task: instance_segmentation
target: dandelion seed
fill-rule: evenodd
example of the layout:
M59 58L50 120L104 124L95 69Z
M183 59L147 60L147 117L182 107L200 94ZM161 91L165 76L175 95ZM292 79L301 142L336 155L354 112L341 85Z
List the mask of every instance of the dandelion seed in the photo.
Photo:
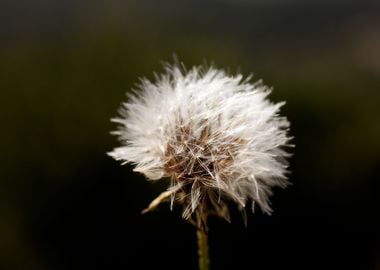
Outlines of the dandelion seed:
M252 212L256 204L264 213L271 214L271 209L269 200L274 186L284 187L288 184L286 178L287 166L286 159L289 155L283 147L289 146L288 128L289 124L286 118L279 115L279 109L284 103L272 103L267 98L271 90L261 82L251 83L250 78L244 79L242 75L229 75L225 71L213 68L194 67L186 72L177 65L167 65L164 74L157 76L155 83L143 78L135 94L130 95L128 103L124 103L120 111L120 117L112 120L120 125L114 134L118 135L122 145L109 153L115 159L135 165L135 171L142 173L150 180L165 178L171 178L170 187L155 199L144 211L148 211L156 207L163 201L167 200L183 206L183 218L193 221L195 214L204 218L198 221L198 226L204 226L207 215L216 215L229 220L228 201L234 201L242 212L249 201L252 205Z

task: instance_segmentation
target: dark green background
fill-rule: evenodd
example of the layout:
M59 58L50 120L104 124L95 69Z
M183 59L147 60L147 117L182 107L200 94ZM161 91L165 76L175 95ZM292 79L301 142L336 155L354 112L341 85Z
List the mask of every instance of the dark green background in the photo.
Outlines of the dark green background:
M270 217L261 214L249 215L246 229L237 211L233 212L232 225L212 218L210 222L210 242L212 269L380 269L379 199L380 148L380 5L373 1L235 1L231 0L187 1L42 1L0 0L0 7L0 150L0 269L197 269L195 230L180 218L180 209L170 212L168 204L161 206L159 211L143 215L139 213L168 183L153 184L105 155L119 142L108 133L116 127L108 120L116 115L119 105L141 76L153 77L153 73L162 71L160 60L171 61L174 52L188 67L212 61L219 67L254 75L254 79L263 78L266 84L275 87L270 99L276 101L287 100L282 112L292 122L291 135L295 136L295 154L291 159L291 186L286 190L275 190L273 201L274 214Z

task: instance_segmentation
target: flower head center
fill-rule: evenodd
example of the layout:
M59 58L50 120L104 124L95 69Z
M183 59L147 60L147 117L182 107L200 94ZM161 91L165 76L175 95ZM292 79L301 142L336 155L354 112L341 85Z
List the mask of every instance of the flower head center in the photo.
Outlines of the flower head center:
M179 125L175 137L170 140L166 148L164 168L166 174L182 184L193 184L193 182L198 182L206 186L216 186L211 182L215 182L217 178L225 182L223 175L228 173L228 168L232 165L234 158L238 153L242 140L227 138L221 134L212 133L210 123L205 121L199 128L200 132L196 132L191 123L186 125Z

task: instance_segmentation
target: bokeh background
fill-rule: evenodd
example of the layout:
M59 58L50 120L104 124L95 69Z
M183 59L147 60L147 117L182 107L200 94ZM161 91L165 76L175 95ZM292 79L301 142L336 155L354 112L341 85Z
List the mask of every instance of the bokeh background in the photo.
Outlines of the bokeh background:
M131 171L131 166L121 166L105 154L119 143L109 132L117 127L108 120L117 115L117 110L127 93L142 75L152 79L154 71L162 71L161 61L172 61L174 52L188 67L211 61L219 67L254 75L254 79L263 78L266 84L275 87L270 99L276 101L287 100L282 112L292 123L291 133L295 138L295 154L291 159L291 186L285 190L276 190L273 199L274 214L270 217L258 213L248 216L248 228L244 225L238 213L233 211L232 224L216 219L210 219L210 242L212 269L380 269L380 212L380 3L376 1L227 0L165 1L143 0L78 1L70 0L0 0L0 7L0 154L0 269L197 269L196 239L194 229L180 218L179 208L170 213L168 205L162 205L158 211L141 216L140 211L166 186L165 182L152 184Z

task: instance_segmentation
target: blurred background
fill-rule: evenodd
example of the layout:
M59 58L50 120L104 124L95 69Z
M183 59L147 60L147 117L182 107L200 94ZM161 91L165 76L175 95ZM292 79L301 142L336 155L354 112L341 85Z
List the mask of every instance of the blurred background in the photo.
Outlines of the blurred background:
M193 269L197 268L196 240L194 228L181 219L179 208L170 213L168 204L161 206L159 211L143 215L139 213L168 183L149 183L142 176L132 173L130 166L123 166L106 155L119 142L108 133L117 127L108 120L117 115L117 110L127 93L142 76L153 78L153 73L162 71L161 61L172 61L174 52L188 67L212 61L218 67L264 79L265 84L275 87L270 99L277 101L287 100L282 112L292 123L291 133L295 138L295 154L291 159L291 186L285 190L276 190L272 200L274 212L271 218L258 212L248 216L248 228L244 225L237 211L233 212L231 224L215 219L210 219L210 246L212 269L380 269L380 193L380 3L376 1L227 0L165 1L146 0L142 1L0 0L0 150L0 269Z

